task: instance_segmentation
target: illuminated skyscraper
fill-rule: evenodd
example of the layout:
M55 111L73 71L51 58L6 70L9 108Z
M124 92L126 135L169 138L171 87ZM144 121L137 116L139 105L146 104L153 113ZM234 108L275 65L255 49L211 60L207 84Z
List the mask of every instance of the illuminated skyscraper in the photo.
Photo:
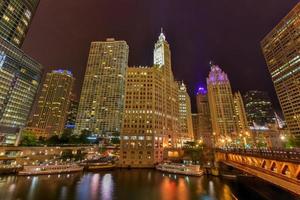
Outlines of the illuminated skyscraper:
M300 24L300 3L298 3L261 42L262 50L270 73L283 111L288 128L297 138L300 142L300 70L300 56L299 52L300 44L299 34Z
M6 40L10 42L19 47L21 46L24 40L30 24L33 18L35 12L39 3L39 0L0 0L0 36Z
M113 39L107 39L106 41L100 42L92 42L82 89L76 122L75 133L80 134L82 130L88 130L103 137L107 137L119 135L121 130L123 117L124 107L125 79L126 71L128 64L129 47L125 41L117 41Z
M38 0L0 0L0 80L1 84L0 91L0 143L13 144L16 140L17 134L21 128L25 125L30 112L31 107L34 101L35 94L36 94L41 77L42 70L42 66L24 53L23 51L17 48L21 46L24 40L30 24L39 2Z
M265 126L268 124L274 124L275 120L274 110L273 110L271 101L267 93L263 91L252 90L245 93L244 97L244 101L247 118L250 127L256 125L261 126Z
M249 127L246 115L246 113L243 100L241 95L240 92L236 92L235 94L234 92L234 107L236 119L237 125L237 130L240 134L241 132L243 133L249 130Z
M211 116L212 125L212 129L216 137L215 142L217 146L221 146L226 145L227 141L231 141L234 136L234 133L236 133L237 129L234 111L234 105L232 92L230 83L227 75L220 67L216 65L212 65L211 70L207 79L208 94L208 98Z
M42 67L41 65L26 55L18 48L0 37L0 145L2 142L12 144L16 140L16 133L25 125L31 109L41 79Z
M126 82L125 109L125 114L121 140L121 147L120 164L124 167L130 166L139 167L149 167L163 160L163 151L165 147L181 147L183 141L180 133L179 120L179 84L174 80L171 65L171 55L169 45L166 40L165 35L161 33L154 49L154 67L129 67L127 71ZM183 97L181 100L187 103L186 93L184 92L185 100Z
M179 83L181 82L178 83L179 87L178 95L179 103L179 128L180 136L184 142L184 140L189 140L193 139L193 128L191 110L191 104L189 94L187 93L187 89L185 84L183 82Z
M73 76L71 72L66 70L55 70L50 73L47 73L46 77L41 90L35 110L30 123L30 126L35 128L44 129L49 136L62 134L65 124L71 96L74 80Z

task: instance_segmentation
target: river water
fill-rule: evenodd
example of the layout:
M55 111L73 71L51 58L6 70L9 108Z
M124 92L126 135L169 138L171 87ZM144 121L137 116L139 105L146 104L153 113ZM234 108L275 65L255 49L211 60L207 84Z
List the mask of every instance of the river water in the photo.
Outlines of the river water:
M190 199L201 200L233 200L238 199L242 200L246 199L253 200L265 199L274 200L287 200L300 199L281 189L258 179L250 178L245 178L234 180L228 180L212 176L194 177L181 176L172 174L163 173L153 170L143 169L139 170L135 169L129 170L120 170L108 171L97 173L84 173L29 177L13 176L0 176L0 200L26 200L51 200L55 199L62 200L141 200L186 200Z

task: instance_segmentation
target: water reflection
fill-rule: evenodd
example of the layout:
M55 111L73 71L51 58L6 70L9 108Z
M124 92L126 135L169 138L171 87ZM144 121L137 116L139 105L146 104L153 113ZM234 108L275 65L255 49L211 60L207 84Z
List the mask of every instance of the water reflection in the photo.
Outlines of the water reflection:
M98 198L99 192L99 186L100 178L100 174L94 174L92 177L90 188L91 192L90 190L91 195L91 199L98 199L97 196Z
M34 194L37 188L36 189L38 181L38 177L33 177L31 183L28 195L27 199L28 197L28 199L32 199L34 198ZM30 179L30 178L31 177L27 178Z
M220 179L216 177L189 177L171 174L165 174L152 170L116 170L109 172L78 174L33 177L9 176L0 177L0 200L21 200L25 199L34 200L50 200L54 199L67 200L71 199L86 200L92 199L110 200L117 199L128 200L187 200L191 199L208 200L229 200L237 198L241 200L246 199L265 199L259 194L263 191L264 196L275 196L281 199L287 199L291 200L297 198L286 192L264 183L263 187L257 186L258 193L252 189L259 183L254 186L248 187L249 183L232 182Z

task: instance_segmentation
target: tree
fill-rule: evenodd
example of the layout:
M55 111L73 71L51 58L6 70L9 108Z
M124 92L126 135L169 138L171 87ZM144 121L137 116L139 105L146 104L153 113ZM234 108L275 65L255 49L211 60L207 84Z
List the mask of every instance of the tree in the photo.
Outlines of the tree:
M64 144L66 144L70 142L70 139L72 135L72 130L70 129L64 129L64 130L60 138L60 142Z
M88 137L92 135L91 131L87 130L82 130L81 134L79 136L79 142L83 144L87 144L91 142L90 141L89 142Z
M33 132L29 131L24 131L22 132L22 136L21 145L24 146L35 146L37 145L37 141L35 136Z
M59 136L57 135L55 135L51 137L47 140L48 145L49 144L59 144L60 142Z
M113 144L120 144L120 138L119 134L114 132L112 135L111 142Z

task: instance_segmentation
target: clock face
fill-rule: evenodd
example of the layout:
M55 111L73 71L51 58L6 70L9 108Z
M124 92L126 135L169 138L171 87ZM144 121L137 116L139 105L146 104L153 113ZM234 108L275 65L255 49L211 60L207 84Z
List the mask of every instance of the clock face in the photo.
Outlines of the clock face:
M161 45L157 47L154 52L154 63L155 65L159 65L160 67L164 65L164 53L163 46Z

